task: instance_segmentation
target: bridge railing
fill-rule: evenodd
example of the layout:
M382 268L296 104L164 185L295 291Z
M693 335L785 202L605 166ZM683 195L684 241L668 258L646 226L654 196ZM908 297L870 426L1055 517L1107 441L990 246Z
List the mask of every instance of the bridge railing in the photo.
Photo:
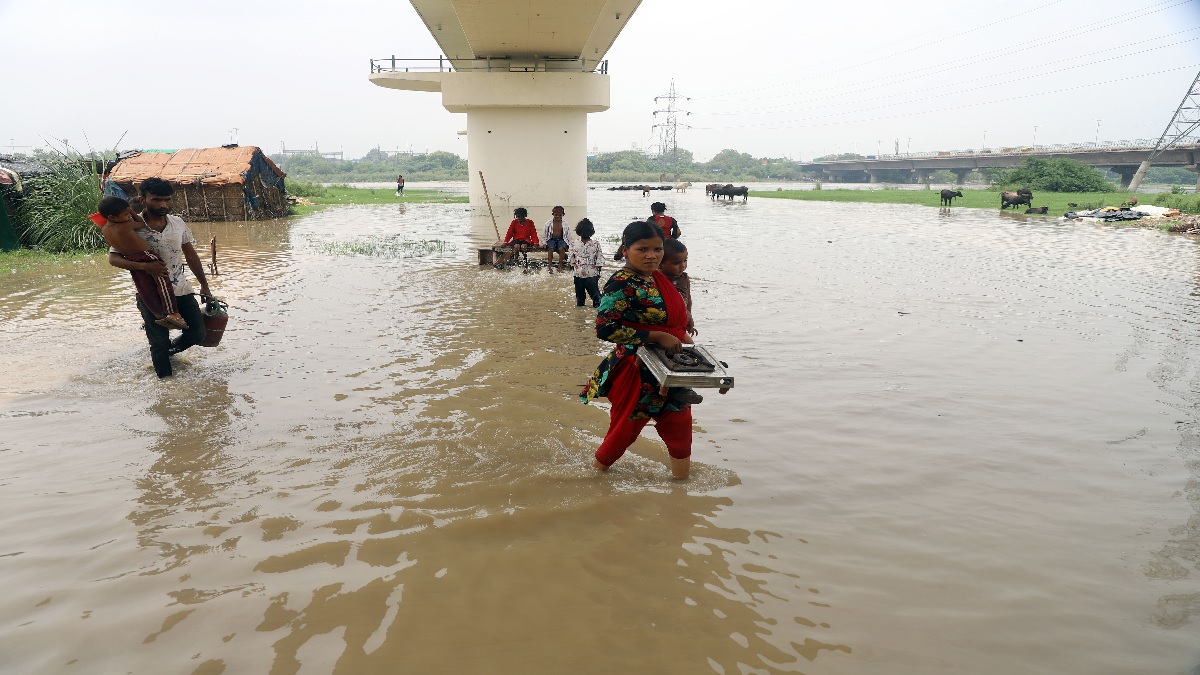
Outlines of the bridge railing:
M394 56L377 59L370 59L370 73L399 72L428 73L465 72L593 72L603 74L608 74L608 61L578 58L555 58L549 57L531 58L509 57L465 59L450 59L441 55L436 59L401 59Z
M1005 156L1062 153L1086 153L1114 151L1145 150L1148 154L1155 146L1159 139L1134 139L1081 143L1047 144L993 148L986 148L875 155L869 155L862 159L831 160L819 162L826 163L918 159L927 159L941 157L988 156ZM1200 138L1186 138L1174 144L1173 148L1193 148L1200 149Z

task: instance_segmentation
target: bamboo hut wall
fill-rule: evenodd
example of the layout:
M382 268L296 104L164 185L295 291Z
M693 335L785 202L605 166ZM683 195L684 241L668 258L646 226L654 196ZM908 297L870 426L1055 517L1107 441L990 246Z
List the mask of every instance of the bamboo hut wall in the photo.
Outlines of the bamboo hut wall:
M235 183L223 186L199 185L175 185L173 213L189 221L206 222L238 221L277 218L287 215L285 199L280 191L263 185L261 181L251 180L251 187L259 205L253 208L245 198L244 186ZM129 194L136 194L136 188L130 184L120 186Z

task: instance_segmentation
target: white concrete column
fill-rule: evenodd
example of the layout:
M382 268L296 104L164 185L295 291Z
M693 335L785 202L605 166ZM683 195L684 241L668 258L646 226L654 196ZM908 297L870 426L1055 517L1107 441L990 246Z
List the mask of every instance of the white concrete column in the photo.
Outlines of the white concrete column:
M468 165L470 172L470 199L473 234L494 233L480 176L482 171L500 236L504 235L515 208L524 206L539 227L550 217L552 206L561 205L566 209L566 221L571 227L587 214L586 111L569 108L488 108L467 108Z
M510 73L455 73L442 80L443 105L450 111L466 113L472 232L488 242L496 236L478 172L482 171L501 238L516 207L525 207L538 227L548 219L553 206L562 205L566 210L566 221L571 227L587 214L587 113L607 110L609 103L609 76L577 72L518 72Z

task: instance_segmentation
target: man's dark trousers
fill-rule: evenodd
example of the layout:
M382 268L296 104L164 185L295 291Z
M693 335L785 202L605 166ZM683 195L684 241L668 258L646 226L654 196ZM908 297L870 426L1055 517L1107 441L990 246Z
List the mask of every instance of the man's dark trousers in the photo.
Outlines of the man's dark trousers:
M176 296L179 312L188 326L177 339L171 340L168 329L155 324L156 317L145 306L139 297L137 306L143 318L146 335L149 343L153 366L159 379L173 375L170 355L183 351L203 341L206 333L202 313L194 295Z

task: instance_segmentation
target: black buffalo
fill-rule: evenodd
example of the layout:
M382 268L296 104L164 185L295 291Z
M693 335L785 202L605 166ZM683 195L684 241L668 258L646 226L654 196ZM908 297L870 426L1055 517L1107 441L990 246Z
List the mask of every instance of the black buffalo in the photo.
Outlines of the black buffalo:
M1032 194L1022 194L1019 192L1008 192L1006 191L1001 193L1001 210L1011 207L1015 208L1020 205L1024 205L1028 207L1032 207Z
M1042 206L1040 207L1033 207L1029 208L1024 212L1027 214L1048 214L1048 206Z
M957 197L961 198L963 196L961 191L944 189L940 193L942 206L951 206L953 198Z
M711 192L713 199L718 199L722 197L727 197L732 201L733 197L738 196L742 196L744 201L748 201L748 187L745 186L735 187L731 184L726 184Z

